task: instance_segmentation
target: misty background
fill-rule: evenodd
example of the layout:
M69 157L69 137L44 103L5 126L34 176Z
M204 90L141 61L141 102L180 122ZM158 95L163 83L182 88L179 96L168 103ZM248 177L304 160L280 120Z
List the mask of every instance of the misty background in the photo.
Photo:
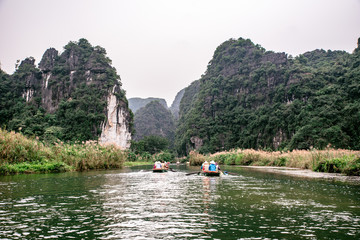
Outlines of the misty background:
M86 38L94 46L99 45L105 48L109 57L121 78L123 86L127 93L127 98L138 97L153 97L164 98L169 106L178 92L203 74L217 46L228 39L241 37L251 39L255 44L259 44L267 50L286 53L293 56L316 49L353 51L360 36L360 0L295 0L291 1L281 0L223 0L219 1L199 0L195 1L187 0L154 0L150 1L142 0L97 1L93 0L61 1L37 0L0 0L0 57L1 69L10 74L14 72L16 61L33 55L37 65L46 49L53 47L62 52L65 45L70 41L77 41L81 38Z

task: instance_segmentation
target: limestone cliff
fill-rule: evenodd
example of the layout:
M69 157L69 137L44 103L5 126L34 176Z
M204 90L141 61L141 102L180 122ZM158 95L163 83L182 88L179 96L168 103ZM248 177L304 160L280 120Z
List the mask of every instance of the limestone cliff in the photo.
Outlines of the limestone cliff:
M118 86L114 86L112 91L109 94L107 98L107 104L106 121L103 122L102 127L101 135L99 139L101 143L106 144L115 144L119 147L125 149L129 148L131 139L131 133L129 129L129 123L131 120L131 116L126 105L120 100L115 95L118 90Z
M182 89L182 90L178 92L170 108L169 108L173 115L175 120L178 120L179 116L180 103L182 98L183 98L185 91L185 89Z
M128 148L131 140L132 116L124 91L121 87L121 80L115 68L111 66L111 61L107 56L104 48L97 46L93 46L85 39L81 39L77 42L70 42L64 47L64 51L59 55L58 51L53 48L46 50L39 64L39 69L35 65L35 59L30 57L21 62L17 70L11 77L12 81L8 81L9 87L13 89L12 98L21 97L25 100L25 104L20 101L15 109L10 109L6 122L0 124L5 124L11 129L16 130L20 129L26 134L39 136L45 139L59 139L67 141L76 141L95 140L99 139L100 143L113 144L122 148Z

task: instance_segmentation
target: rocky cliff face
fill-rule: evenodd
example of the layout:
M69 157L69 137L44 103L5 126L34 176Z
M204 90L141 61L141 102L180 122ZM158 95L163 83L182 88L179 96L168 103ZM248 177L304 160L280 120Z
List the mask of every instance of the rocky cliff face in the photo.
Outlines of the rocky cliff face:
M111 60L107 58L105 49L98 46L94 47L85 39L81 39L77 42L71 42L64 47L64 51L60 56L56 49L52 48L46 50L39 64L39 68L35 67L33 58L28 58L22 61L18 69L12 76L18 90L20 89L21 95L29 105L36 109L43 109L51 117L52 121L43 123L46 128L41 134L46 135L46 130L56 126L60 133L57 137L62 136L62 140L86 140L99 138L100 143L113 144L123 148L128 148L131 140L132 113L130 113L124 91L121 87L121 81L115 70L111 65ZM21 110L18 114L20 120ZM29 112L30 117L33 112Z
M129 127L129 123L132 119L127 107L122 101L117 98L115 94L119 91L118 86L114 86L112 90L109 94L107 98L107 104L106 121L102 125L102 129L100 138L100 142L104 144L112 144L116 143L117 146L121 148L126 149L130 148L131 134Z
M185 91L185 89L182 89L182 90L178 92L170 108L169 108L173 115L174 116L174 120L177 121L179 118L180 103L182 98L183 98Z

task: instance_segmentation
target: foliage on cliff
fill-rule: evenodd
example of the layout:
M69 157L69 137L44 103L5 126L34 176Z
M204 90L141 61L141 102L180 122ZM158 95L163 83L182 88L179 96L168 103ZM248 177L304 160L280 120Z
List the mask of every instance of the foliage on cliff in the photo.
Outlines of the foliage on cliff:
M165 99L149 97L150 98L129 98L128 100L129 104L129 108L131 109L134 114L140 109L144 107L149 103L153 101L157 101L165 108L167 108L167 104L165 100Z
M147 136L159 136L167 139L169 143L170 148L173 147L174 140L175 136L175 128L173 116L169 110L163 106L160 102L156 101L152 101L144 107L140 109L135 113L134 120L134 130L135 128L134 140L138 141L142 139Z
M0 127L4 127L9 130L17 131L29 136L36 135L42 140L53 141L57 139L69 141L97 139L101 132L100 125L106 119L107 96L116 89L115 94L120 102L127 108L127 102L124 90L119 89L121 85L120 77L111 65L111 61L107 56L104 48L97 46L93 46L85 39L81 39L77 42L69 42L60 56L54 48L48 49L44 54L38 69L34 64L35 60L31 58L24 59L14 74L8 75L0 70ZM128 119L130 126L132 119Z
M186 89L184 96L193 96L181 101L180 112L180 119L176 137L176 145L179 155L186 154L192 149L196 148L201 152L214 152L236 148L271 149L308 149L312 147L322 149L330 144L336 148L360 149L360 69L359 65L360 59L359 47L351 54L341 51L331 51L317 50L300 55L294 59L284 53L274 53L254 44L248 39L241 38L237 40L231 39L218 46L209 64L205 73L199 81L198 91L195 87Z

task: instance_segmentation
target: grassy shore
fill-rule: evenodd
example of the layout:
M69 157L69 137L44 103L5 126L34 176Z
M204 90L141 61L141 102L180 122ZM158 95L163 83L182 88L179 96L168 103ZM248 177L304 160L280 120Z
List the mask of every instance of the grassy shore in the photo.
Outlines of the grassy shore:
M30 139L19 133L11 132L0 129L0 175L23 173L43 173L73 171L79 171L95 169L114 169L129 166L147 165L157 160L171 161L173 157L170 153L164 152L153 155L146 154L140 155L136 155L131 152L121 150L113 146L102 146L94 141L90 141L83 143L71 144L59 142L53 145L46 145L36 139ZM243 150L239 149L231 151L220 152L209 155L203 155L194 151L190 152L188 158L191 165L201 165L205 160L209 161L214 160L220 164L229 165L275 166L280 166L293 167L323 172L333 172L346 174L360 176L360 151L345 150L328 148L324 150L302 150L286 151L282 152L278 151L274 152L255 150Z
M152 161L144 161L128 162L128 161L124 163L124 166L127 167L141 166L144 165L152 165L155 163Z
M76 171L95 169L105 169L122 168L127 157L127 153L112 146L102 146L94 142L90 142L74 144L70 144L59 142L53 145L45 145L36 139L30 139L18 133L10 132L0 129L0 175L20 173L34 173L41 172L46 173L53 172Z
M322 172L342 173L346 175L353 175L360 176L360 151L355 151L339 149L333 149L329 148L324 150L318 150L314 149L310 150L297 150L281 152L282 151L275 151L273 152L257 150L243 150L239 149L231 151L220 152L209 155L203 155L196 152L190 152L189 157L190 165L199 165L206 160L209 161L213 160L219 164L230 165L241 165L264 166L282 166L299 168Z

